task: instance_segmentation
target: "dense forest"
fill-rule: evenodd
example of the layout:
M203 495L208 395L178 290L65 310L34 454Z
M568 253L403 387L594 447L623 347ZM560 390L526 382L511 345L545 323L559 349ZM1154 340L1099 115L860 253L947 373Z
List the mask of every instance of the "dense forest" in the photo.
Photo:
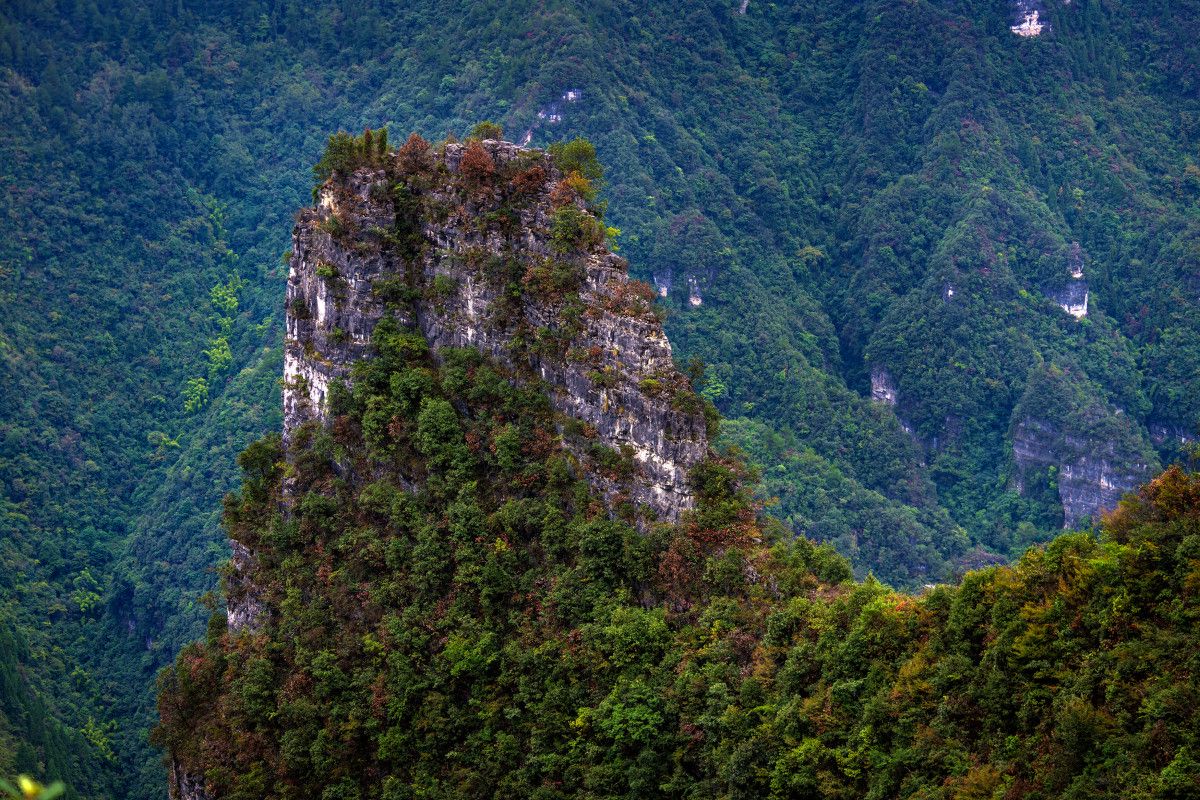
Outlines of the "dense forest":
M760 527L738 462L714 458L692 471L699 505L677 525L657 525L649 535L606 515L564 453L544 451L555 430L548 404L471 350L443 351L434 362L418 333L379 326L375 357L358 365L329 429L312 422L295 433L287 456L274 434L243 453L244 488L225 505L230 534L257 554L252 583L271 616L256 629L227 630L224 611L212 615L205 641L188 646L160 679L162 723L155 741L171 751L173 773L190 775L213 796L232 798L599 797L844 798L1195 798L1200 784L1196 670L1200 665L1200 479L1173 466L1106 520L1100 536L1067 533L1010 566L982 570L914 599L872 580L854 584L849 564L828 545L817 546L768 518ZM374 417L393 413L390 437ZM412 473L422 476L418 492L403 485ZM374 476L358 486L346 474Z
M1010 560L1078 520L1064 511L1065 467L1100 460L1133 485L1175 460L1200 421L1200 44L1200 11L1193 2L1039 2L1047 27L1035 38L1014 35L1014 2L971 0L799 4L567 2L438 5L430 2L8 2L0 8L0 432L0 773L66 779L69 797L160 797L164 770L148 744L154 674L203 629L228 549L219 527L220 497L239 486L234 454L280 425L283 253L293 212L306 203L328 133L384 126L438 140L488 118L536 146L587 135L606 167L606 216L633 271L658 287L677 356L706 363L702 392L725 414L724 432L762 472L759 497L784 532L831 544L855 573L904 590L958 579L966 569ZM1084 280L1086 317L1062 309ZM1032 439L1048 447L1019 462L1015 445Z
M550 148L557 175L535 154L498 163L496 141L434 147L414 134L397 154L380 154L378 131L332 137L318 173L328 176L312 212L298 215L290 264L288 330L313 365L339 358L346 325L361 325L368 307L346 294L343 316L321 307L370 273L385 307L368 343L310 418L292 411L311 388L297 376L285 386L286 426L243 451L243 490L225 501L225 525L238 553L224 573L228 609L212 614L204 641L189 645L159 678L161 723L153 737L168 753L174 798L510 798L1195 797L1200 785L1196 713L1200 568L1200 478L1173 466L1105 519L1101 532L1065 534L1007 567L992 567L915 597L854 576L846 559L760 512L750 488L755 477L733 451L704 453L688 469L693 503L676 517L645 515L611 490L613 473L639 473L600 431L565 412L548 362L580 363L594 389L567 379L581 399L616 385L615 355L587 355L584 318L605 332L646 315L620 279L601 288L590 275L605 240L588 209L594 183L570 165L595 165L584 142ZM446 346L430 340L454 321L504 333L502 348ZM680 415L695 405L698 371L670 402ZM493 255L462 271L467 250L441 223ZM674 376L658 372L637 384L656 398ZM384 197L393 228L360 223L383 220L363 198ZM464 291L479 313L453 311Z

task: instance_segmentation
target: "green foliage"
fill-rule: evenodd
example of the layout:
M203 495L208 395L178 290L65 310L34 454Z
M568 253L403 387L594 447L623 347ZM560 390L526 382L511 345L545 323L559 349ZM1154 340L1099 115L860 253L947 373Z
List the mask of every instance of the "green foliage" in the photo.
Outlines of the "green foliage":
M1172 461L1197 424L1196 269L1197 18L1189 4L1141 4L1129 14L1100 3L1049 4L1050 35L1018 40L998 4L825 3L674 6L516 5L499 15L429 3L180 4L169 11L120 0L100 8L16 2L0 6L0 161L5 167L0 203L0 422L0 599L27 650L12 662L23 687L0 721L0 766L63 778L81 796L160 797L164 770L144 742L153 672L205 627L199 598L216 584L212 567L228 553L217 526L219 498L239 485L231 454L278 426L282 273L277 263L328 132L382 121L435 138L487 118L534 139L588 137L607 166L605 198L635 272L669 289L667 330L680 357L702 356L728 392L714 400L737 423L757 423L787 442L780 459L757 458L783 508L793 502L792 528L828 538L866 570L915 586L1052 536L1053 478L1021 497L1010 482L1009 433L1035 363L1076 364L1087 407L1123 411L1132 432L1168 430L1158 457ZM1089 318L1076 323L1045 297L1067 278L1059 266L1078 240L1091 293ZM870 354L886 354L901 400L895 411L869 402ZM106 764L80 734L89 719L120 721L111 739L119 765ZM1163 782L1144 791L1182 794L1195 748L1165 763ZM570 86L584 89L579 103L562 103L563 123L540 126L535 112ZM104 602L80 612L73 582L87 567ZM206 352L224 334L234 359L214 381ZM973 295L967 309L943 307L946 279ZM206 380L207 404L185 412L189 378ZM411 177L427 180L429 145L410 150ZM963 791L985 792L989 776L963 764ZM211 290L240 276L236 314ZM833 767L817 748L803 757L818 778ZM729 774L759 770L740 750ZM377 129L371 139L379 155L389 146ZM687 301L692 277L704 305Z
M1005 786L1026 796L1187 797L1198 777L1195 655L1200 652L1200 478L1172 467L1105 521L1101 539L1077 533L1028 552L1016 566L986 569L918 597L894 592L873 579L851 584L849 565L829 548L757 521L745 482L754 476L733 457L708 459L690 474L698 505L677 523L640 531L608 516L559 445L546 447L557 420L548 407L473 350L448 350L434 363L419 334L388 321L378 327L373 358L358 364L346 407L330 429L296 436L286 460L276 436L244 453L245 489L226 504L229 533L256 551L249 577L269 611L260 634L227 632L186 649L160 679L160 727L154 736L190 774L204 774L216 797L374 796L421 786L447 795L568 797L867 796L992 797ZM594 444L585 468L612 480L630 455ZM372 476L365 485L337 477L346 473ZM285 474L291 513L281 513Z
M16 780L15 785L0 778L0 792L3 792L5 797L14 800L52 800L62 795L65 791L65 786L60 780L47 786L43 786L27 775L21 775Z
M318 228L336 238L342 238L347 232L347 227L341 218L337 213L332 213L318 224Z
M555 166L566 176L576 173L593 185L599 185L603 178L604 170L598 158L595 145L587 139L579 137L570 141L552 143L548 149Z
M906 508L890 502L886 496L863 485L810 448L751 419L725 420L722 425L722 441L740 447L761 470L762 480L759 491L767 513L783 521L794 533L831 544L852 562L859 579L870 573L894 586L917 588L925 584L943 582L953 578L953 562L965 554L969 544L966 534L942 510Z
M386 127L374 130L368 127L359 137L341 130L329 136L324 152L312 169L313 178L318 187L335 174L344 175L361 166L379 164L388 153L388 136Z
M528 266L522 279L522 287L540 299L554 301L577 293L585 280L585 270L576 260L568 258L555 258L551 257L536 261ZM571 246L564 241L561 245L569 250ZM570 234L564 234L564 238L570 238Z
M208 381L201 377L189 378L183 392L184 400L184 410L188 413L193 413L201 409L207 404L209 397L209 388Z
M432 284L432 288L435 295L443 298L451 296L457 289L457 284L456 280L448 276L439 274L434 277Z
M504 132L502 127L494 122L486 121L477 124L471 129L467 136L468 139L483 140L499 140L503 139Z
M579 251L589 251L604 244L604 229L595 217L573 205L566 205L556 209L551 220L551 246L555 252L562 255L573 254Z
M209 380L213 381L230 366L233 360L233 355L228 340L225 336L218 336L214 341L211 348L204 352L208 359Z
M338 133L330 135L320 159L313 167L313 178L317 185L323 184L331 176L336 173L345 173L357 166L359 148L355 136L340 130Z

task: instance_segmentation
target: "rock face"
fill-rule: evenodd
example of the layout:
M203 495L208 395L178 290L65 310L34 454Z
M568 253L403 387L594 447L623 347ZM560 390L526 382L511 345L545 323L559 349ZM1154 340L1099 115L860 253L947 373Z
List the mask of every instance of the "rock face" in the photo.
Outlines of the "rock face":
M1011 0L1011 13L1014 24L1009 27L1013 34L1023 37L1036 37L1050 28L1045 15L1046 10L1041 0Z
M672 362L671 347L650 304L653 290L629 280L626 262L606 251L602 236L568 252L550 235L565 205L595 226L583 203L557 189L561 176L548 154L489 139L477 145L495 168L489 179L471 180L461 169L468 146L448 143L408 185L421 185L420 211L412 214L413 197L404 189L407 211L395 199L396 164L360 169L321 188L316 205L298 214L287 289L287 339L285 361L285 438L307 420L325 420L331 382L348 378L351 365L369 354L372 329L387 314L419 329L433 348L473 346L508 368L517 379L544 381L554 409L591 427L598 441L635 459L641 474L626 488L630 501L653 510L659 519L674 520L693 503L687 472L708 453L705 418L699 408L680 408L681 393L691 391ZM595 476L597 486L613 499L623 491ZM416 298L403 307L388 302L389 292ZM409 237L402 247L392 246L398 231Z
M1086 519L1115 508L1122 495L1146 481L1158 467L1158 457L1143 428L1104 396L1103 390L1071 361L1042 363L1030 370L1023 396L1014 409L1010 428L1016 489L1024 494L1030 485L1031 472L1053 467L1066 528L1075 528Z
M871 371L870 375L872 399L890 406L895 407L897 402L897 390L894 379L886 368L881 366L874 366Z
M1084 258L1082 248L1076 241L1070 246L1069 257L1070 280L1063 288L1050 293L1050 297L1066 311L1078 320L1088 315L1089 289L1084 273Z
M1032 469L1053 467L1057 469L1058 492L1062 503L1065 529L1075 528L1086 519L1115 508L1122 496L1144 482L1152 471L1153 465L1130 460L1111 442L1103 443L1064 433L1048 421L1026 418L1016 426L1013 438L1013 457L1016 468L1018 489L1023 491L1026 473Z
M1151 440L1158 446L1163 447L1167 446L1184 447L1197 441L1197 434L1182 424L1162 421L1150 420L1147 425Z
M227 623L228 629L233 632L245 631L252 634L258 632L262 625L264 609L256 587L247 577L253 570L253 556L249 548L235 540L231 540L232 557L231 562L232 570L226 581Z
M210 796L205 790L203 778L186 772L180 765L176 759L172 757L169 761L168 768L168 796L174 800L210 800Z

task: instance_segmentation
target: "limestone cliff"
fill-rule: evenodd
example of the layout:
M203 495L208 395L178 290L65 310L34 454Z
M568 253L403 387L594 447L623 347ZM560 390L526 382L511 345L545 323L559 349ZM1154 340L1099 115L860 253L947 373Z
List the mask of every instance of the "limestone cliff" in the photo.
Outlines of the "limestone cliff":
M1049 30L1045 5L1041 0L1010 0L1010 15L1012 22L1009 29L1015 34L1025 38L1038 36Z
M432 348L475 347L510 369L514 379L541 381L564 420L582 421L587 439L606 445L637 465L634 476L620 480L603 470L586 470L588 478L612 505L626 499L653 518L675 521L693 502L688 473L708 452L707 422L687 379L674 368L670 345L652 305L653 289L630 281L625 261L608 252L596 221L581 198L574 197L547 153L488 139L475 145L447 144L441 152L409 152L331 179L317 193L317 204L296 216L287 287L287 340L283 371L284 440L307 421L328 422L331 385L350 378L350 366L371 354L371 331L387 314L421 331ZM254 631L261 613L251 579L253 554L234 541L233 569L227 582L229 628ZM564 444L586 463L581 444L566 438ZM469 145L476 161L461 168ZM565 218L584 232L563 231Z
M204 780L201 776L187 772L179 763L177 759L172 756L168 762L168 795L171 800L209 800L210 796L206 790Z
M1061 287L1049 293L1050 298L1056 302L1063 310L1077 319L1088 316L1089 296L1089 287L1084 272L1084 255L1079 242L1075 242L1070 245L1068 260L1070 279Z
M644 528L656 520L674 521L695 504L688 473L709 454L706 408L675 364L648 285L629 280L626 262L607 251L604 229L590 208L587 182L562 173L549 154L498 141L447 144L436 151L416 138L398 152L358 159L359 165L337 171L315 192L315 205L297 214L286 295L286 348L283 392L285 441L294 439L302 426L334 424L333 400L340 387L353 381L353 365L373 356L372 333L387 318L423 335L435 359L448 348L476 347L512 380L544 390L558 420L562 446L575 457L579 470L612 510L635 508L635 523ZM236 540L226 586L229 632L255 634L263 630L267 611L255 581L257 555ZM169 790L175 800L206 800L205 781L171 761ZM597 464L596 447L630 468L614 471Z
M894 408L897 403L897 390L894 378L886 368L879 365L872 367L870 374L871 390L872 399Z
M674 520L693 503L687 473L707 452L706 422L701 409L678 402L691 392L672 362L672 350L651 304L652 290L629 279L624 260L608 252L602 236L571 243L551 235L553 226L597 224L583 202L559 186L562 176L547 154L490 139L474 145L486 156L482 177L462 174L465 144L450 144L409 175L398 162L360 170L320 188L317 205L300 213L294 232L287 292L287 335L285 365L285 438L307 419L325 420L330 382L348 378L350 365L369 354L372 329L388 313L421 330L433 349L473 346L510 368L516 379L544 381L555 409L594 428L597 441L633 456L641 475L627 487L633 503L653 510L659 519ZM395 303L398 294L411 302Z
M1122 496L1144 482L1159 467L1154 451L1140 426L1121 411L1102 399L1099 390L1074 369L1055 365L1040 365L1032 369L1024 395L1014 410L1011 434L1015 485L1024 494L1033 471L1051 469L1063 510L1064 528L1074 528L1089 518L1095 519L1102 512L1114 509Z
M1056 483L1063 508L1064 528L1075 528L1087 518L1096 518L1101 512L1113 510L1123 495L1139 486L1151 472L1150 464L1145 461L1130 463L1121 454L1115 441L1097 442L1064 432L1051 423L1036 419L1023 419L1016 428L1012 445L1017 474L1018 489L1024 490L1025 475L1031 469L1053 467L1057 470Z
M305 422L327 423L334 384L350 380L353 363L370 356L372 330L386 316L421 331L435 354L447 347L475 347L506 368L514 380L540 382L566 427L582 430L583 437L564 437L564 445L577 455L590 482L613 507L626 500L639 510L641 525L653 519L673 521L694 502L687 475L709 450L703 406L672 362L672 350L652 305L653 290L628 278L626 262L607 251L601 226L546 153L490 139L469 145L447 144L439 151L404 152L333 178L319 189L315 205L298 213L288 278L284 380L285 441ZM260 613L251 580L253 554L235 544L234 568L227 583L230 627L253 629ZM632 477L587 468L588 455L583 443L600 443L635 465Z

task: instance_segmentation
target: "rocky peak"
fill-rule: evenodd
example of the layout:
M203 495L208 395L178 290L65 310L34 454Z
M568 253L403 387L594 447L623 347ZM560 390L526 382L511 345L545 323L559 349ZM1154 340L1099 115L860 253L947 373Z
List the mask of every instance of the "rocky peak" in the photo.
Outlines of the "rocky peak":
M544 389L559 420L563 446L575 455L583 473L613 511L629 500L641 526L655 520L674 521L695 504L688 473L709 454L705 405L676 367L648 285L629 279L626 261L607 251L605 230L587 203L590 186L580 175L564 175L547 153L496 140L447 144L435 151L418 139L396 152L362 159L368 163L335 174L316 193L314 205L297 214L287 287L284 383L284 440L292 441L302 426L331 424L330 400L340 383L352 381L354 363L372 356L372 336L378 323L389 318L424 336L435 358L447 348L474 347L492 359L512 380ZM262 631L266 610L255 582L256 553L234 540L232 570L225 580L228 630L253 634ZM204 780L171 761L169 791L174 800L207 800Z
M352 363L369 356L372 330L385 315L421 330L435 354L446 347L474 346L507 368L515 380L543 382L557 412L581 425L585 438L613 449L636 465L635 477L623 485L598 473L589 477L611 502L627 499L669 521L694 504L687 473L708 453L703 407L673 363L671 348L652 305L653 289L628 278L627 263L607 250L604 231L582 195L587 187L565 177L547 153L502 141L486 140L388 156L387 161L335 176L319 189L316 204L297 215L288 282L284 404L286 438L307 420L325 421L332 382L349 379Z

